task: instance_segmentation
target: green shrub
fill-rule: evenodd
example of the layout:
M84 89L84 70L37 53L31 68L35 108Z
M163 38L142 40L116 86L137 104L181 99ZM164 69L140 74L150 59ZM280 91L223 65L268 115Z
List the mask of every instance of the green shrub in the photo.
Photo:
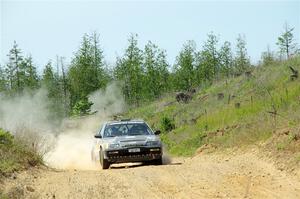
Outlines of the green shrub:
M2 144L11 145L13 141L13 136L8 132L7 132L0 128L0 144Z
M8 132L0 128L0 177L2 176L6 176L13 172L29 168L34 166L43 164L43 161L42 156L30 147L22 142L22 140L16 140L13 135L12 135Z
M165 116L164 117L163 116L161 120L160 124L161 122L161 127L164 132L168 132L174 129L175 127L174 121L169 118Z
M75 116L81 116L90 114L91 110L91 106L94 104L91 102L86 98L85 98L81 100L80 100L73 106L72 111L72 115Z

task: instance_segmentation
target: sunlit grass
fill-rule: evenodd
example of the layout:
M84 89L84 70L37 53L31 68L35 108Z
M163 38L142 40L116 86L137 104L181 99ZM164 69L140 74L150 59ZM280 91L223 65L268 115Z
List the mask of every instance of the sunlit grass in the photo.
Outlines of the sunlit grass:
M133 118L143 118L155 129L160 128L160 122L162 117L168 117L175 120L175 129L168 133L160 135L169 152L176 155L192 155L198 148L204 144L211 143L221 147L228 147L251 144L260 141L264 141L271 137L274 131L279 128L292 127L300 123L300 79L292 81L290 78L290 72L289 65L300 71L300 56L296 58L282 62L277 62L270 66L262 66L254 69L252 77L241 76L236 78L230 78L226 80L219 80L212 85L207 87L199 87L198 91L194 96L192 101L187 104L180 104L175 101L175 95L169 94L164 98L152 103L147 104L139 108L131 110L126 114ZM224 98L220 100L217 99L217 93L224 93ZM212 136L215 132L224 131L221 135ZM275 117L270 113L275 111L279 114ZM278 149L285 147L279 143ZM235 107L238 102L241 107Z

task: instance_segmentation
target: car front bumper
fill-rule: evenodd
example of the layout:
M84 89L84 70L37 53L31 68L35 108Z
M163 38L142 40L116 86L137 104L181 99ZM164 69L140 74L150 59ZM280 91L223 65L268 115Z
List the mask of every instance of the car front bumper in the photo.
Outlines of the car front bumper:
M152 161L150 160L160 159L162 156L162 148L160 147L135 147L131 148L122 149L114 150L109 150L105 152L105 156L107 160L111 163L118 163L133 162ZM130 149L134 149L132 148L138 148L141 150L138 152L129 152Z

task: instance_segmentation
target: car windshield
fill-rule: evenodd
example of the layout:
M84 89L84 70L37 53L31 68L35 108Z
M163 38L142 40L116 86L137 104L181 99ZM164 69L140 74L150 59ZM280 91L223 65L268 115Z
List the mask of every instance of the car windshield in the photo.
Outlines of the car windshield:
M147 135L151 135L152 133L152 132L148 126L144 123L120 123L118 124L111 124L107 125L104 131L104 137L109 137L126 136Z

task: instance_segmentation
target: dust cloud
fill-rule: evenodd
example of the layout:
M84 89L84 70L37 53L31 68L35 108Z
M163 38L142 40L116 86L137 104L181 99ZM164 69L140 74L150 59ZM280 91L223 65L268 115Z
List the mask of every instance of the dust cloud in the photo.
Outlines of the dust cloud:
M25 91L21 96L17 95L18 96L11 97L0 95L0 127L8 130L12 132L16 132L21 126L30 129L34 129L38 130L42 132L47 131L53 129L53 121L49 121L48 119L50 115L48 110L48 106L47 91L44 89L40 89L33 94L29 91Z
M87 116L80 118L71 120L69 119L64 121L63 126L62 132L58 135L55 149L47 155L46 160L50 165L57 168L68 169L83 169L81 170L90 169L98 169L99 165L91 161L91 150L94 140L94 135L99 129L101 125L104 121L109 120L112 115L120 113L124 111L125 105L121 92L116 83L113 83L108 86L105 91L102 90L92 93L88 99L94 103L91 108L91 112L97 112L93 115Z
M98 169L99 165L91 161L91 151L94 140L93 135L97 132L104 121L111 119L112 115L123 112L126 106L119 88L116 83L112 83L104 90L100 90L93 93L89 96L89 100L93 102L91 109L95 114L78 118L66 118L62 121L58 122L49 120L50 112L48 104L47 93L46 89L40 89L33 94L25 91L22 96L10 98L0 95L0 127L10 131L14 134L22 129L27 129L22 131L24 136L38 137L43 139L37 140L43 144L38 144L42 148L46 148L49 150L43 153L46 164L52 167L60 169L74 169L85 170ZM32 132L36 133L34 136Z

